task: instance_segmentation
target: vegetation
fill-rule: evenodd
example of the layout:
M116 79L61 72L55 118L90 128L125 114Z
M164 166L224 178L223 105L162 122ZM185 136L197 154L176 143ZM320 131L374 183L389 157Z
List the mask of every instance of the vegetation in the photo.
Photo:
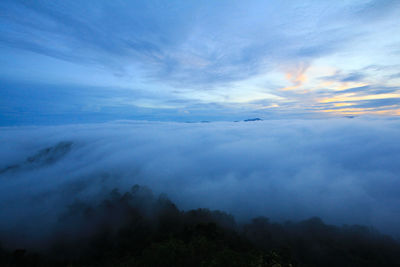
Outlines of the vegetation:
M400 245L390 237L382 235L372 229L361 226L348 226L338 227L324 224L318 217L301 222L273 223L264 217L256 218L244 225L237 225L233 217L223 212L204 209L181 211L164 195L155 197L149 188L134 185L130 191L123 194L114 189L103 202L93 205L76 201L60 219L50 246L42 249L40 254L23 250L7 251L0 248L0 266L7 266L261 266L270 267L311 266L400 266Z

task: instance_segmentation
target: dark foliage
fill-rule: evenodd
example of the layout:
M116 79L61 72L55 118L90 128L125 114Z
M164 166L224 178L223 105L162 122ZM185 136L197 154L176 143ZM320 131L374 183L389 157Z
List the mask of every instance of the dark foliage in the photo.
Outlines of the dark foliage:
M16 164L10 165L0 169L0 175L10 172L14 172L32 169L38 168L55 163L67 155L71 151L73 144L72 142L68 142L64 141L65 142L60 142L53 146L45 148L39 151L35 154L29 157L24 161Z
M233 217L223 212L204 209L181 211L164 195L155 197L150 189L136 185L130 191L123 194L114 189L105 200L94 206L77 200L60 219L50 247L42 250L40 254L20 249L13 251L6 251L0 247L0 266L7 266L272 266L276 267L293 266L400 266L400 245L392 239L364 226L348 226L338 227L324 224L319 217L300 222L273 223L264 217L256 218L246 225L237 225Z

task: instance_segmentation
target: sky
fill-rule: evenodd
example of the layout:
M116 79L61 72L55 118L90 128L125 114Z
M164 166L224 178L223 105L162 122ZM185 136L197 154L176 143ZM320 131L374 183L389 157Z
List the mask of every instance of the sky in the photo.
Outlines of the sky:
M251 117L270 118L318 118L356 116L399 117L400 110L400 2L395 0L297 1L236 1L232 0L206 1L122 1L34 1L2 0L0 4L0 125L60 124L82 122L101 122L119 119L157 120L162 121L239 120Z

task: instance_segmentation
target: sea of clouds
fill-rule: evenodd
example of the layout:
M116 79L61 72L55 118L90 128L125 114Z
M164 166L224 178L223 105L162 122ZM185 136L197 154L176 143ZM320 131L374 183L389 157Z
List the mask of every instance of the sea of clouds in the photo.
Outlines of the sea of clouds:
M116 187L125 192L134 184L149 186L155 193L166 193L182 210L201 207L221 210L231 213L240 220L262 215L278 221L305 219L317 215L330 224L362 224L376 227L382 232L399 236L400 229L400 120L331 119L326 120L273 120L250 122L179 123L165 122L120 121L100 124L28 127L0 127L0 235L24 244L51 234L51 227L70 204L77 199L90 202L100 198ZM68 145L63 152L44 149L58 146L61 142Z

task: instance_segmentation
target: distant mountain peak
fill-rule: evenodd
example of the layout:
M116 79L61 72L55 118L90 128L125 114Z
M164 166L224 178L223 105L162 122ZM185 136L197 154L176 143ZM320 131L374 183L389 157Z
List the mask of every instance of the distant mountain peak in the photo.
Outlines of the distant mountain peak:
M258 118L248 118L250 119L245 119L244 122L258 121L262 121L262 119Z

